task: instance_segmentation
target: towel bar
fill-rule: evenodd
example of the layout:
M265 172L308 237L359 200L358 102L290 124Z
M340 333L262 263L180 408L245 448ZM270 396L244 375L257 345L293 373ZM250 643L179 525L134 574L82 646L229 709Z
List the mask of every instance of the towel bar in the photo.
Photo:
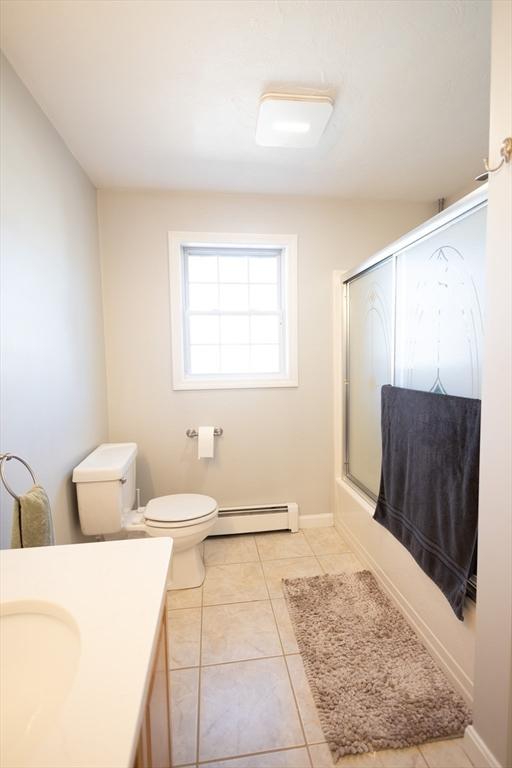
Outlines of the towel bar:
M28 471L32 479L34 485L37 485L36 480L33 472L29 464L25 460L18 456L13 454L8 453L0 454L0 477L2 481L4 486L10 495L14 498L19 501L19 497L12 489L9 485L5 478L4 473L4 462L14 459L18 461L24 465Z

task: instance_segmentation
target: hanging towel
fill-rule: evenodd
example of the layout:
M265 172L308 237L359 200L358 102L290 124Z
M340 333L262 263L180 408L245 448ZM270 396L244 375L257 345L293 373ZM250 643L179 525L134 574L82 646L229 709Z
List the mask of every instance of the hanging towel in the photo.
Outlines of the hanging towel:
M52 517L50 505L47 495L43 487L36 485L29 491L15 500L13 512L11 542L11 548L43 546L51 545L55 543Z
M374 518L391 532L409 551L426 574L436 583L448 600L458 618L463 621L463 606L469 577L476 559L480 425L480 400L409 390L386 385L381 391L382 463L380 490Z

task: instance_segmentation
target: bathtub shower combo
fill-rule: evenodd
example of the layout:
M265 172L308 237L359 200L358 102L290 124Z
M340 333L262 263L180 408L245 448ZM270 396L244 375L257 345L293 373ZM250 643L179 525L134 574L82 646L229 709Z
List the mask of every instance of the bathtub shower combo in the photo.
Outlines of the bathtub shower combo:
M338 457L342 478L372 503L382 501L382 442L389 443L389 433L381 434L381 399L389 398L393 386L397 397L404 389L430 393L438 397L404 397L403 401L421 403L426 409L439 408L436 418L437 429L431 429L429 446L420 446L419 455L441 454L444 443L453 437L449 431L457 429L454 416L447 417L446 402L438 398L455 396L452 401L453 408L472 412L474 421L465 426L479 433L479 400L481 393L484 310L483 306L487 194L485 187L469 195L397 241L351 272L341 276L343 287L342 315L343 341L341 414L343 427ZM471 510L473 520L476 557L476 523L478 488L478 444L473 451ZM452 511L440 510L440 523L459 530L462 539L466 520L461 509L460 519L446 521L449 515L458 514L456 503ZM476 597L476 558L467 581L467 596ZM424 544L443 560L447 555L438 542L425 539ZM422 532L414 531L414 519L404 538L422 537ZM428 419L423 410L416 418L416 423ZM459 458L459 466L466 470L465 458ZM436 492L442 506L443 487ZM390 515L400 514L391 504ZM407 467L401 466L399 470L406 474Z

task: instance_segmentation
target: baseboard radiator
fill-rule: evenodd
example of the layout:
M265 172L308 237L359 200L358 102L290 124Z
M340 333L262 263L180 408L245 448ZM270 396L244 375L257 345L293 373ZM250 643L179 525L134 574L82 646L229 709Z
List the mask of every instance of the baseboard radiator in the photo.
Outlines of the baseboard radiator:
M253 506L227 507L219 508L218 518L213 529L209 535L223 535L283 530L289 530L297 533L299 526L299 512L297 503L290 503Z

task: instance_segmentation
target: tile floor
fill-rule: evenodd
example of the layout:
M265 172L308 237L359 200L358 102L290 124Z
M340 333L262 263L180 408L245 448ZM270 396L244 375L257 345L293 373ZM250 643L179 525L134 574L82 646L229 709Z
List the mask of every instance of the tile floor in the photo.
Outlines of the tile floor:
M171 720L174 768L179 766L213 768L332 768L334 764L324 737L308 684L283 595L281 578L360 570L362 565L333 527L303 530L295 534L285 532L210 538L203 543L207 577L201 588L168 593L169 658L171 689ZM471 768L471 763L461 747L461 738L402 750L388 750L343 758L335 765L360 768Z

